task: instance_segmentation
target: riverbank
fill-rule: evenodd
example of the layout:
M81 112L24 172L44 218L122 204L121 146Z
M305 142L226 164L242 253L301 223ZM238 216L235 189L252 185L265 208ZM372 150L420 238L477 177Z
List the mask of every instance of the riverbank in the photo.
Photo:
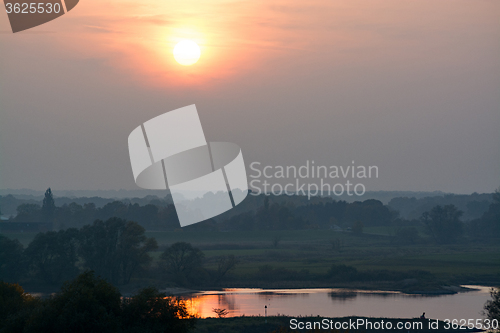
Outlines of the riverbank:
M207 318L214 317L217 309L224 309L227 313L226 317L253 316L262 316L266 314L270 316L286 315L291 316L314 316L330 317L334 315L338 317L358 316L396 318L404 318L420 316L425 311L429 317L442 319L481 318L480 313L486 302L490 299L489 288L477 286L475 291L463 292L451 295L411 295L395 292L375 290L325 289L233 289L222 291L211 291L175 296L185 301L189 312L199 318Z
M251 289L256 291L261 290L274 290L278 292L281 290L296 290L298 291L307 289L312 290L317 289L327 289L332 290L332 293L347 294L355 294L359 292L367 292L371 294L382 293L400 293L404 295L429 296L450 295L479 290L473 286L442 286L441 288L432 290L420 290L410 291L393 288L389 285L380 284L345 284L333 287L329 285L305 283L286 283L284 284L271 285L267 284L257 287L253 286L228 286L216 288L211 288L202 290L176 287L161 288L157 286L159 290L168 296L179 297L210 293L224 293L229 290L238 289ZM48 286L44 287L28 285L24 290L33 296L46 297L60 290L53 286ZM131 297L142 289L138 286L123 286L119 289L123 297Z
M369 291L398 292L410 295L450 295L462 292L472 291L475 289L458 285L441 285L438 283L420 283L410 284L404 281L397 282L391 281L365 282L338 283L334 284L314 281L280 281L282 282L242 283L228 284L223 288L213 288L210 290L220 290L237 288L282 289L335 289L358 290ZM171 290L177 294L182 293L176 288L167 288L167 292Z

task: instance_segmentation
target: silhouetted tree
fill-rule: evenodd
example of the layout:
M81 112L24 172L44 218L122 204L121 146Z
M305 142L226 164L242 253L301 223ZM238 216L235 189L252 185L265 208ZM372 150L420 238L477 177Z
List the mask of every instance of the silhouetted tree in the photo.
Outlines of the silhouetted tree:
M33 309L40 303L38 299L24 292L23 288L17 284L12 284L0 281L0 333L15 332L23 332L24 327Z
M493 202L489 206L488 210L478 219L471 221L468 225L468 229L473 236L484 239L491 239L500 238L500 188L495 191L493 195Z
M423 214L421 219L426 227L426 232L433 237L436 242L443 243L448 243L456 241L463 233L463 223L459 220L463 213L453 205L439 206L440 205L434 207L431 211Z
M127 222L119 240L117 251L122 272L120 273L125 284L129 283L132 276L140 267L145 267L151 263L152 259L149 255L150 252L158 248L157 241L153 238L147 238L145 235L145 228L134 222Z
M145 229L134 222L128 222L119 218L111 218L105 221L97 220L91 225L84 226L80 232L81 236L80 255L84 261L84 266L94 271L104 278L113 283L128 283L135 272L141 267L145 266L152 261L148 253L157 248L156 240L148 238L144 235Z
M133 297L122 299L118 289L104 279L95 276L94 272L86 271L73 280L65 283L59 292L44 300L28 295L19 285L11 284L0 281L0 333L27 332L49 332L53 333L74 332L79 333L98 332L135 333L146 332L150 333L161 332L184 333L194 326L194 317L189 314L183 301L168 297L154 288L145 288Z
M78 242L78 229L71 228L66 230L62 230L58 232L52 231L44 233L38 233L25 251L25 254L33 275L39 278L46 283L56 285L66 280L74 278L78 272L76 265L78 258L77 254Z
M184 302L178 299L167 297L165 293L160 293L156 288L150 287L142 290L137 294L130 298L123 301L122 310L122 322L123 332L141 332L158 333L166 332L184 333L194 326L194 318L188 312Z
M486 317L491 320L497 319L500 323L500 288L492 289L494 288L492 288L490 293L492 298L492 300L488 300L484 307Z
M219 318L223 318L229 313L226 309L214 308L213 307L213 311L217 316Z
M220 282L229 271L234 269L238 261L234 255L229 255L227 256L222 256L218 258L217 265L217 270L212 273L213 284L214 282L216 284Z
M41 210L42 216L44 222L53 222L54 215L56 208L51 188L48 188L45 193Z
M26 265L24 256L23 251L24 250L22 244L16 239L12 240L0 234L0 280L8 282L18 282L19 278L26 272Z
M182 285L186 284L186 282L192 282L196 278L196 274L199 274L202 269L204 255L202 251L185 242L178 242L170 246L162 253L160 258L165 264L167 272L173 279L173 280Z
M65 283L60 292L48 299L43 304L32 316L28 322L26 328L26 332L41 332L64 333L68 332L77 333L102 332L119 332L121 324L121 295L117 288L110 284L100 277L95 277L94 273L88 271L79 275L75 280Z
M22 222L38 222L42 221L41 211L41 207L39 205L35 204L21 204L16 208L17 214L15 218L15 221Z

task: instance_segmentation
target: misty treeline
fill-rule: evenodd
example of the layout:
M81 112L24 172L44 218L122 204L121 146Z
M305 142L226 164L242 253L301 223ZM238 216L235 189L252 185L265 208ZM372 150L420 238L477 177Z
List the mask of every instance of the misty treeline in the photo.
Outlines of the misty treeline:
M158 332L185 333L194 327L195 319L188 311L186 305L183 301L169 297L152 287L144 288L131 297L122 297L118 289L107 281L97 276L92 272L85 271L73 280L65 283L59 292L47 298L39 298L26 293L20 285L0 281L0 333L22 332L33 333L43 332L62 333L116 332L131 333L149 332L153 333Z
M419 220L424 212L428 212L437 205L444 206L453 205L462 211L461 220L466 222L478 219L487 211L493 200L493 194L475 194L468 195L447 195L421 198L395 197L386 206L377 200L368 200L361 202L348 203L344 201L337 201L328 197L312 197L310 201L304 196L273 196L270 205L279 204L286 207L289 212L282 211L280 215L289 214L294 216L289 221L289 226L283 225L284 215L269 228L274 229L288 229L324 227L331 227L330 218L334 217L333 224L352 226L355 221L361 221L366 226L386 225L397 217L403 220ZM52 192L50 192L52 206L44 213L48 194L41 200L17 198L12 195L0 196L0 215L10 216L9 221L29 223L46 221L49 216L55 230L73 227L79 228L98 219L105 220L112 217L118 217L137 222L148 230L172 230L180 227L170 195L163 198L152 196L137 198L116 200L97 197L85 198L52 197ZM219 224L237 215L242 219L251 219L251 224L263 224L258 221L263 215L257 216L260 209L265 205L266 195L255 196L249 195L242 204L206 223L205 228L216 222L218 229L225 227Z
M186 231L204 230L209 231L291 230L312 229L324 229L347 230L361 235L366 227L393 227L395 241L414 243L419 237L419 229L423 230L437 242L446 243L454 242L466 235L470 239L498 238L499 234L499 195L498 191L491 195L492 202L488 202L487 208L483 207L487 201L469 200L469 207L481 206L484 211L480 217L464 221L464 212L453 204L435 205L430 207L417 218L407 219L389 205L383 205L380 201L372 199L350 203L343 201L336 201L330 198L314 198L310 200L301 196L248 196L244 202L233 209L217 217L182 229ZM53 230L62 230L68 228L81 228L98 220L106 220L114 217L136 222L147 230L158 231L181 230L174 205L170 204L157 205L153 204L140 205L118 201L110 202L99 208L92 203L87 203L82 206L74 202L57 207L50 188L46 192L41 206L36 204L22 204L17 207L18 215L12 218L8 222L49 222ZM413 202L417 199L399 198L396 202ZM449 202L449 197L438 197L437 202ZM471 195L473 199L477 199L475 195Z
M17 215L8 220L12 222L22 222L26 223L41 222L49 222L53 224L53 229L58 230L68 228L78 228L92 223L96 220L105 220L114 217L122 218L130 221L134 221L149 229L158 230L167 230L179 227L176 211L172 204L165 204L159 201L154 204L150 203L142 206L137 203L126 203L122 201L112 201L99 208L94 202L89 202L82 205L74 202L57 207L50 187L46 192L41 205L33 203L23 203L16 207Z
M442 206L438 205L427 211L422 214L419 219L409 220L398 218L392 222L396 227L396 240L413 243L418 238L417 229L408 225L422 225L426 234L437 244L446 244L467 241L489 241L496 242L500 237L500 193L498 189L493 195L493 201L488 207L481 217L465 222L462 221L463 211L459 210L456 206L450 204Z
M19 282L38 285L58 286L63 282L73 278L83 271L90 270L114 285L126 285L135 277L141 279L152 279L163 284L181 286L217 286L228 272L234 268L237 262L235 257L231 255L215 258L216 268L204 268L205 260L203 252L187 243L179 242L167 247L161 252L159 260L154 261L150 253L159 249L156 240L145 236L145 229L137 223L117 218L111 218L105 221L98 220L79 229L73 228L57 231L38 233L25 249L18 240L0 235L0 280L11 282Z
M149 195L139 198L124 198L120 199L108 198L104 198L96 196L90 197L64 197L54 196L54 202L57 207L67 206L74 203L82 207L88 204L97 208L101 208L106 205L116 201L119 201L126 204L136 204L143 206L150 204L160 207L165 207L174 202L168 192L165 197L161 198L154 195ZM34 205L41 207L43 203L44 195L40 198L39 196L27 195L3 194L5 195L0 195L0 212L5 216L16 216L18 212L17 208L21 205L27 204Z
M438 205L442 206L453 205L463 212L462 218L464 221L468 221L476 219L482 216L488 209L493 200L493 194L482 194L474 193L469 195L449 194L438 196L418 198L412 197L394 197L388 202L388 206L400 213L400 216L406 219L418 219L424 213L429 211L434 207Z
M424 212L418 219L406 219L400 216L398 212L376 200L368 200L350 203L332 200L309 203L297 206L292 202L283 201L279 202L273 202L275 197L264 197L262 206L257 209L237 214L218 223L212 219L184 229L200 229L234 231L318 229L332 229L340 231L349 231L362 236L364 228L373 227L390 227L393 232L392 242L410 244L419 241L428 242L428 239L438 244L446 244L466 240L492 240L500 238L500 194L497 190L492 197L493 201L481 217L469 221L463 222L463 212L454 205L437 205ZM419 234L420 229L428 236L425 240Z

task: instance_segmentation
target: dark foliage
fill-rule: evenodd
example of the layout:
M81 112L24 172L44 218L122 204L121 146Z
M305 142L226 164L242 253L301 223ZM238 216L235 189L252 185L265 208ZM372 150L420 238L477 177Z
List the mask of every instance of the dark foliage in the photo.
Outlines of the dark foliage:
M482 216L487 210L492 201L492 194L484 194L472 193L474 194L467 195L449 194L437 196L427 196L422 198L408 197L395 197L390 200L388 204L389 207L400 212L402 218L407 219L418 219L424 212L429 211L434 207L438 205L444 206L447 205L454 205L460 210L464 212L463 219L466 221L476 219Z
M12 240L0 234L0 280L8 282L18 282L23 275L26 271L26 263L23 251L24 250L22 244L17 240Z
M24 253L28 262L32 274L48 284L57 285L65 280L74 278L78 273L76 265L78 258L77 254L78 240L78 229L71 228L66 230L57 232L53 231L37 234L34 239L29 245Z
M45 193L44 199L43 199L41 211L42 221L45 222L53 222L54 216L56 209L56 208L51 188L48 188Z
M463 233L463 223L459 220L463 213L451 204L446 206L436 206L429 212L424 213L421 218L426 227L426 231L437 243L451 243L456 241Z
M105 221L97 220L92 225L84 226L80 231L80 248L79 253L84 261L84 266L94 271L101 276L111 282L117 284L125 284L129 282L133 274L142 266L148 265L151 261L151 257L147 253L157 248L156 240L147 238L144 234L146 230L136 223L117 218L112 218Z
M153 333L171 332L182 333L188 332L194 325L194 318L187 312L185 304L180 300L167 297L165 293L160 293L157 289L150 287L142 290L133 297L124 300L122 307L122 322L123 332L138 333L144 332Z
M204 256L202 251L185 242L178 242L167 248L161 255L161 259L165 268L168 278L174 281L180 285L185 285L190 284L201 283L206 273L202 268Z
M17 284L12 284L0 281L0 333L15 332L22 332L25 324L28 318L36 307L40 304L40 300L25 293L22 287Z
M493 289L493 287L490 293L492 298L492 299L487 301L484 307L485 313L488 319L493 320L495 319L500 322L500 288Z
M46 332L57 333L61 332L84 333L92 332L96 333L121 332L125 333L156 332L187 333L194 325L194 319L187 311L185 304L181 301L168 297L154 288L145 288L133 297L123 299L117 288L90 271L86 271L73 280L64 284L60 292L44 300L27 295L19 285L0 282L0 333L15 332L38 333Z
M476 238L487 239L496 239L500 238L500 192L497 190L493 196L493 203L490 204L488 210L478 219L471 221L468 225L468 230L471 235Z
M52 332L54 333L63 332L85 333L90 332L119 332L120 328L121 302L121 296L117 288L100 278L95 276L93 272L87 271L78 276L75 280L67 283L61 288L61 292L44 301L31 315L26 324L25 332Z

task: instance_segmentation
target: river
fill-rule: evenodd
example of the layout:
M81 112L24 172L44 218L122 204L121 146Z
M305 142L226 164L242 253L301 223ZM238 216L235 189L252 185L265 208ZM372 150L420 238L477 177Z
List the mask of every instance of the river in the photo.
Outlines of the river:
M227 317L242 316L256 316L265 314L265 306L267 306L267 315L309 316L332 317L357 316L396 318L410 318L419 317L424 311L427 318L440 319L479 319L484 317L481 312L485 303L490 298L489 291L492 288L479 286L464 286L476 290L450 295L409 295L397 292L336 289L303 289L275 290L253 289L226 289L222 291L207 291L186 296L182 296L186 303L190 312L202 318L215 316L213 308L226 309L228 313Z

